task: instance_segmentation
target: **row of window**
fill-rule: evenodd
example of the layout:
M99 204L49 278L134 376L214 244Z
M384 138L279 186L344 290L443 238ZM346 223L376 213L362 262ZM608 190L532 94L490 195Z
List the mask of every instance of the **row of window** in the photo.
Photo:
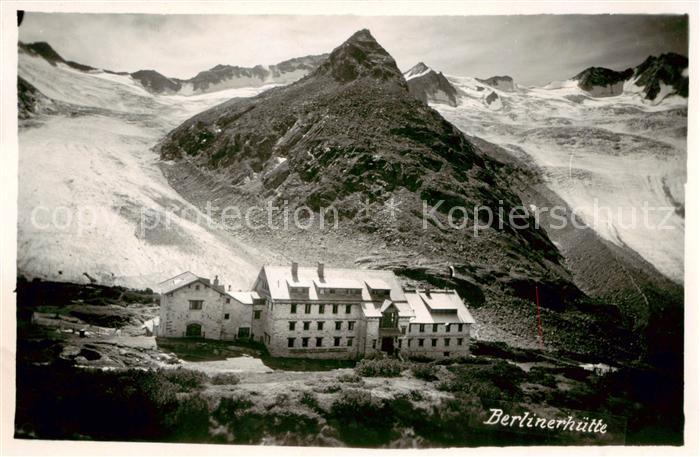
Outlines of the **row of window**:
M203 307L204 300L188 300L189 304L189 309L192 310L201 310ZM230 303L230 299L226 297L225 301L228 305Z
M316 321L316 330L324 330L325 325L325 321ZM343 325L343 321L334 321L335 326L335 330L339 331L342 330ZM347 330L354 331L355 321L347 321ZM289 321L289 330L292 331L296 330L297 321ZM311 322L309 321L302 322L303 326L303 330L310 330L311 326Z
M418 325L418 329L419 333L425 333L427 325L430 329L432 326L432 332L439 332L439 325L445 325L445 332L450 332L452 328L456 328L456 332L459 333L463 332L464 328L464 324L460 323L458 324L411 324L411 328L415 328L416 325Z
M322 304L318 304L318 312L320 314L325 314L327 306L331 308L331 314L338 314L341 306L344 307L345 314L351 314L352 310L352 304L341 305L335 304L330 305ZM310 304L304 304L304 314L310 314L314 305ZM290 313L295 314L297 313L298 307L303 306L296 304L290 304Z
M324 288L320 288L319 290L319 294L321 295L325 295L329 294L332 295L338 293L338 294L359 295L361 294L361 289L342 289Z
M425 347L426 343L424 338L408 338L407 341L407 347ZM439 338L430 338L430 347L437 347L438 342ZM464 346L465 338L456 338L456 346ZM444 338L444 346L448 348L451 344L451 338ZM401 341L399 339L399 344Z
M305 348L308 347L324 347L324 337L314 337L316 338L305 337L299 338L290 337L288 340L288 347L291 348L297 347L296 344L297 339L301 340L301 347ZM332 347L342 347L341 341L341 337L332 337ZM354 339L353 337L347 337L344 346L348 347L352 347ZM315 346L309 346L313 342Z

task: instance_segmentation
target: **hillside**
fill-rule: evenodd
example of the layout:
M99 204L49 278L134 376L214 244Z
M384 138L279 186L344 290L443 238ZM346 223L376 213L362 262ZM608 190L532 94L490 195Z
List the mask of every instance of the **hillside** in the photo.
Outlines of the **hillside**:
M409 279L436 284L453 284L476 308L487 336L497 328L524 341L532 341L536 329L530 322L535 286L539 288L543 305L552 311L545 316L547 339L569 347L585 335L600 334L600 340L622 338L614 326L636 321L637 310L623 309L621 314L602 314L598 308L578 307L583 294L574 283L561 253L542 228L515 229L503 218L475 235L470 228L457 230L445 225L450 206L466 206L469 222L480 216L473 213L474 204L497 208L500 202L507 211L525 202L520 198L540 184L529 179L512 179L525 171L513 162L510 153L500 159L489 144L467 138L426 105L414 99L393 60L366 31L359 32L335 50L313 74L290 86L271 90L251 99L227 102L192 118L170 133L157 147L162 159L169 160L166 174L173 186L200 207L212 199L220 206L250 207L271 204L309 205L315 212L330 205L337 208L342 219L338 231L265 231L265 243L273 239L303 239L312 255L330 261L348 257L348 252L329 250L331 246L347 248L349 240L371 240L368 245L376 247L370 255L357 254L355 262L366 266L390 268ZM422 198L431 206L444 201L432 220L423 227ZM445 272L449 263L456 267L457 277L449 280ZM292 246L280 240L279 247Z

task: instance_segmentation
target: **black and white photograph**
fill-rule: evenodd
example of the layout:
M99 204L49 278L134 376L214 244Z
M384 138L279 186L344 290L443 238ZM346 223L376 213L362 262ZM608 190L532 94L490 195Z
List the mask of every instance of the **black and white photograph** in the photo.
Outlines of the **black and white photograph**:
M101 445L132 444L124 453L166 453L167 447L138 451L142 444L193 446L194 453L225 452L287 452L293 447L375 449L494 448L505 454L532 445L601 453L600 447L697 451L697 351L697 315L691 262L697 227L689 154L697 144L697 3L651 2L586 10L584 4L495 4L483 15L469 4L406 2L358 2L330 13L333 2L264 3L210 2L135 4L61 1L65 6L16 2L3 7L3 233L2 314L3 446L18 455L37 446L76 446L76 452L103 453Z

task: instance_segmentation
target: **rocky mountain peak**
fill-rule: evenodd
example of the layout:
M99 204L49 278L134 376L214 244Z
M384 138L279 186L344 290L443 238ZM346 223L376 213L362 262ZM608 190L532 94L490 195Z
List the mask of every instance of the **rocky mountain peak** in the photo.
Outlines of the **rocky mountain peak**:
M511 91L515 90L514 82L512 77L506 75L502 76L493 76L489 78L485 79L477 79L477 81L481 82L490 86L497 89L507 91Z
M451 106L458 106L457 100L458 94L456 89L441 72L437 72L429 67L424 62L420 62L403 74L407 83L409 91L414 97L425 103L436 103L447 104Z
M625 81L633 76L633 69L628 69L621 71L617 71L602 67L589 67L572 78L578 82L579 87L593 96L597 97L614 96L621 94L623 90L624 81Z
M688 86L689 82L688 73L688 58L684 56L674 53L667 53L659 56L650 56L641 64L634 69L634 75L636 78L635 84L644 88L644 92L647 99L655 99L660 93L662 89L661 83L671 87L674 92L679 95L684 97L688 97Z
M391 55L379 44L367 29L363 29L354 34L342 44L333 50L327 61L318 68L314 75L330 75L336 80L342 82L349 82L361 78L369 77L380 80L403 79L402 75Z
M413 77L415 77L430 71L432 69L422 62L419 62L406 72L405 71L404 76L407 80Z
M45 42L37 42L25 44L20 42L19 44L19 48L31 54L38 55L42 57L54 65L57 62L65 62L63 58L53 49L49 43Z

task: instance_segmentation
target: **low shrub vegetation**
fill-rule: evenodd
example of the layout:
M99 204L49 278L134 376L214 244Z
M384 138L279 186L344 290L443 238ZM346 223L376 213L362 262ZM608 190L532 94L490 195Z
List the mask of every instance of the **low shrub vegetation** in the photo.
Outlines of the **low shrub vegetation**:
M355 368L357 374L364 377L395 377L399 376L405 367L405 364L397 359L384 358L382 359L364 359L359 362Z
M236 374L232 373L218 373L211 377L211 383L215 385L234 385L240 383L240 378Z
M427 381L434 381L438 380L438 371L437 367L433 364L427 363L416 363L411 366L411 371L414 377Z
M349 373L344 373L339 376L338 377L338 381L345 383L357 383L361 381L362 379L359 375L353 372Z
M208 379L207 375L199 371L182 368L178 368L174 369L163 369L158 372L165 380L179 387L181 391L189 392L202 386Z

